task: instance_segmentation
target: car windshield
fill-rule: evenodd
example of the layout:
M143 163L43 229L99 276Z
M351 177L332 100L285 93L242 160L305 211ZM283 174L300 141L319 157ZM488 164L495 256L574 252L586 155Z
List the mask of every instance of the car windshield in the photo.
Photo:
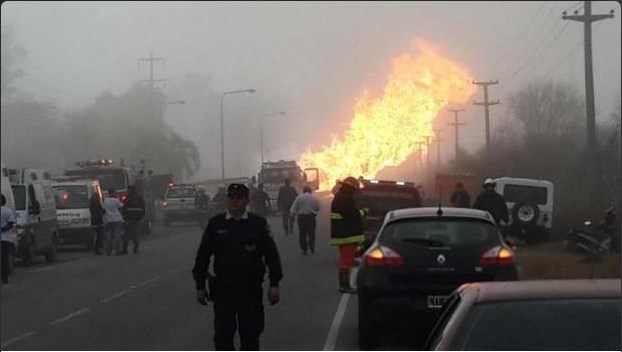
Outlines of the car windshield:
M15 202L15 206L16 210L25 210L26 208L26 187L22 185L13 185L12 188L14 196Z
M53 186L54 194L54 198L56 205L56 209L80 209L89 208L89 203L88 186L84 185L74 185L72 186Z
M124 190L128 187L127 172L121 169L110 169L99 168L95 169L86 169L70 170L65 173L68 176L83 176L85 179L98 180L102 188L102 190L107 191L111 189L118 190Z
M539 205L543 205L547 204L547 188L543 187L539 187L519 185L505 184L503 191L503 196L507 202L520 203L526 203Z
M169 189L166 195L167 198L192 198L196 196L196 190L193 188L173 188Z
M420 219L415 218L402 220L389 223L382 231L380 239L387 242L399 242L431 247L448 247L455 248L499 244L500 238L496 227L487 222L467 219L438 219L434 218L428 219L424 218Z
M391 210L409 208L421 206L420 200L416 191L410 190L406 191L394 190L373 190L363 189L357 199L357 206L369 208L371 216L383 217L387 212Z
M299 179L298 172L293 169L276 169L272 170L266 170L262 171L261 176L261 181L265 184L276 184L283 185L286 178L293 182L297 181Z
M619 350L621 338L621 307L619 298L612 299L555 299L477 304L465 319L466 324L459 329L457 343L453 348L457 350L521 350L525 351L536 350Z

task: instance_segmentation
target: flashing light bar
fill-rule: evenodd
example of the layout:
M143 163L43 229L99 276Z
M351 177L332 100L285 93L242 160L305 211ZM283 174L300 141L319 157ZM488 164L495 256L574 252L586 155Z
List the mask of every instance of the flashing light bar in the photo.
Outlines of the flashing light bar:
M399 185L403 185L401 186L405 185L405 182L401 181L397 181L396 184Z
M94 160L78 161L74 163L75 166L82 167L106 166L110 166L113 162L113 159L102 159L100 160Z
M379 184L379 181L377 180L371 180L370 182L374 184Z

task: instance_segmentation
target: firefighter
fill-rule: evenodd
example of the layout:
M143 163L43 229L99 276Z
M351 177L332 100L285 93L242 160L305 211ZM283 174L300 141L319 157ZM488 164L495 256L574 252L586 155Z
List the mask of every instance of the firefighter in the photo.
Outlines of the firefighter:
M249 198L249 188L242 184L231 184L228 189L228 211L211 218L204 232L196 257L192 272L196 285L198 302L206 306L209 299L214 302L214 341L216 350L234 350L234 336L237 329L240 334L241 350L259 350L259 337L264 327L263 295L262 284L267 266L269 270L269 283L268 300L272 306L280 301L279 282L282 278L281 262L276 245L270 234L270 230L265 218L249 213L246 209ZM211 256L214 256L214 276L208 273ZM206 289L206 280L210 283Z
M350 285L350 273L354 265L354 262L358 247L364 240L363 218L367 215L368 209L358 209L355 200L355 196L360 190L360 185L357 179L353 177L347 177L341 184L331 204L331 245L339 246L339 291L343 293L357 293Z

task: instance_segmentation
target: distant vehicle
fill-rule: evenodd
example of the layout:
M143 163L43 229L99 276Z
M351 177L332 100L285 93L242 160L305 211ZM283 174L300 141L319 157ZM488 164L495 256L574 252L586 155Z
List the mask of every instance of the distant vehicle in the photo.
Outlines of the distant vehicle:
M12 183L21 184L32 182L45 181L50 182L52 177L51 174L48 170L44 169L34 169L24 168L22 169L9 169L9 177Z
M368 208L369 212L364 219L364 230L367 243L372 243L387 213L392 210L421 207L422 201L419 192L414 183L410 182L379 180L362 180L360 193L356 197L357 206L360 208Z
M59 232L56 213L56 206L54 200L54 193L50 182L29 182L25 184L15 184L11 186L14 194L17 217L17 232L18 238L17 253L17 257L21 259L26 266L31 265L35 256L41 254L45 255L46 262L55 262L57 254L57 244Z
M9 172L2 160L1 169L1 193L5 196L6 200L6 206L11 209L15 210L15 202L13 192L11 188L11 184L9 176Z
M284 184L286 178L290 180L291 186L295 188L298 193L302 193L302 189L305 185L309 185L313 191L319 189L319 170L316 168L307 168L302 170L295 160L287 161L281 160L276 162L264 162L261 167L261 170L259 174L258 183L263 184L264 190L270 197L271 201L277 200L279 190Z
M52 184L56 206L56 212L59 229L58 245L71 244L84 244L87 250L92 250L94 246L94 232L91 224L90 201L93 194L99 194L100 203L103 199L103 192L98 181L92 180L70 180L66 181L60 181Z
M358 330L359 348L366 350L378 347L380 336L389 330L406 332L421 343L438 317L440 308L446 299L457 287L466 282L508 280L518 280L518 272L513 251L504 241L490 213L478 210L459 208L414 208L391 211L386 215L382 226L374 242L364 255L356 278L358 295Z
M160 200L164 199L164 195L169 184L173 183L173 174L159 174L157 175L152 175L147 177L148 186L145 190L145 194L151 198L155 200Z
M198 194L198 192L195 186L191 184L175 184L167 188L164 200L162 204L163 210L163 216L164 226L167 227L172 223L178 221L195 221L202 225L203 221L200 217L201 213L195 204Z
M621 279L601 280L542 280L536 281L469 283L462 286L450 296L434 329L428 337L424 350L462 350L517 351L548 350L571 351L584 350L588 351L609 350L621 350Z
M542 242L549 240L553 219L553 196L554 186L552 182L544 180L506 177L501 177L493 180L496 184L496 191L504 197L510 213L510 221L507 227L507 234L523 240L528 243Z
M75 165L80 168L64 172L66 176L79 176L85 179L98 180L105 195L107 196L109 190L114 189L117 193L120 200L124 202L127 197L128 188L134 181L135 176L131 169L124 167L116 167L112 166L113 162L111 159L105 159L101 160L92 160L76 162Z

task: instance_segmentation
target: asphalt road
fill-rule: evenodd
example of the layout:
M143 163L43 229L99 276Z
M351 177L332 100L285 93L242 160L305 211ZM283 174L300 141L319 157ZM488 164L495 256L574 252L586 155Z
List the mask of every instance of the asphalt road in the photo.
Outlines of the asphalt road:
M152 235L143 239L140 255L112 256L94 256L90 253L74 249L61 251L58 263L46 264L42 261L29 268L18 267L9 284L1 287L1 319L0 346L3 350L213 350L213 307L196 304L194 284L190 272L202 230L192 222L164 228L156 226ZM316 254L303 256L298 246L298 235L285 237L279 217L269 219L282 259L284 276L281 286L281 303L272 307L265 300L266 326L261 339L261 350L357 350L357 327L356 296L339 294L337 287L337 250L329 245L328 211L330 198L322 195L323 212L318 218ZM398 345L386 341L389 349L403 349Z

